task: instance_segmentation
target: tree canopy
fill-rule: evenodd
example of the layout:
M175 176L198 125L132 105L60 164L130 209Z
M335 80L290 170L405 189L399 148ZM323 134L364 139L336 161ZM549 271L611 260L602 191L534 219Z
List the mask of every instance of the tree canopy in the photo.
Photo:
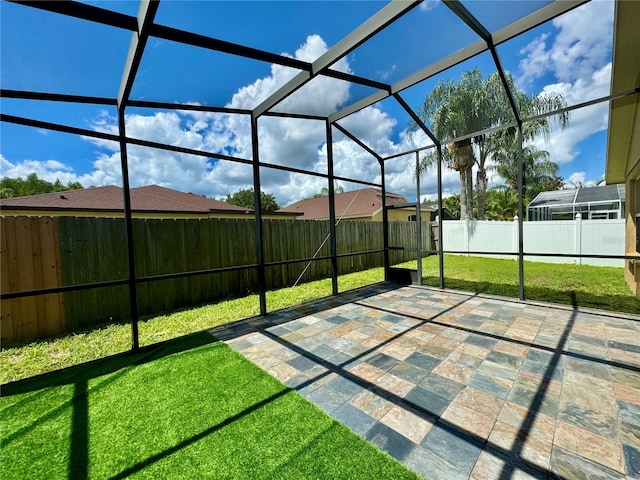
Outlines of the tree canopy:
M523 193L527 203L532 200L539 193L546 190L556 190L562 188L564 184L563 180L558 175L559 168L557 164L549 160L549 152L535 149L529 145L523 148L522 159L523 175L527 182L523 186ZM518 188L518 172L519 164L517 155L512 155L505 151L498 151L494 157L496 164L493 168L504 180L507 186L516 192Z
M465 71L457 82L450 80L440 81L425 100L419 112L421 119L430 125L434 134L444 142L452 140L443 151L443 156L449 167L460 173L460 218L472 217L474 193L472 173L474 165L477 166L475 193L477 197L476 218L483 219L488 181L487 172L488 162L509 158L518 158L519 136L517 127L508 127L486 133L488 129L510 124L516 120L499 74L494 73L485 79L477 66L473 71ZM521 117L527 118L559 110L567 105L559 94L529 95L519 89L511 75L507 74L506 81L512 92ZM526 145L539 136L547 137L550 131L549 116L524 123L522 130L522 139ZM421 160L421 170L426 172L437 160L437 154L433 152ZM568 113L564 112L555 116L563 128L568 122ZM471 137L453 140L471 134L476 134Z
M255 210L254 194L254 190L252 189L242 189L232 194L228 194L225 200L227 203ZM277 202L275 197L271 194L261 191L260 195L262 211L267 213L276 211L281 207Z
M58 179L54 182L50 182L46 180L38 178L37 173L31 173L24 179L21 177L16 178L4 177L0 180L0 198L6 198L19 197L78 189L85 188L78 182L69 182L65 185Z

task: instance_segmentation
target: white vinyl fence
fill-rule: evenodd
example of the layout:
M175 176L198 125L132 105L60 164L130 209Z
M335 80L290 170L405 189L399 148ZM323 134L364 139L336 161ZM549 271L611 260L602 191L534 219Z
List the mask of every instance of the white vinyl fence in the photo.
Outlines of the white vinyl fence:
M624 255L625 220L583 220L578 218L574 220L562 221L528 221L523 223L523 244L525 253L548 253L574 255ZM458 251L465 252L469 255L516 259L518 250L518 221L492 221L460 220L460 221L443 221L443 244L445 251ZM591 258L532 256L527 255L524 260L552 263L570 263L603 266L624 267L624 260ZM490 254L490 252L511 252L515 255Z

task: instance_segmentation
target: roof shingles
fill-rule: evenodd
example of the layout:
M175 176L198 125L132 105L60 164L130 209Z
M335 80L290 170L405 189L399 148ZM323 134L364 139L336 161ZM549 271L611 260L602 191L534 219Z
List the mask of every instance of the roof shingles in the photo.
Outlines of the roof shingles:
M335 195L335 210L337 218L346 217L368 216L372 215L382 208L382 194L380 190L373 188L362 189L346 192ZM307 220L329 219L329 200L327 196L323 196L299 201L281 209L277 212L296 213L303 213L298 219ZM386 192L387 206L392 205L407 204L407 199L400 195Z
M37 195L4 199L0 199L0 208L6 209L72 210L119 211L124 209L123 193L121 188L116 186L98 187ZM252 212L252 210L216 200L178 191L155 185L131 188L131 199L132 211L139 212L166 212L195 213L222 212L239 213Z

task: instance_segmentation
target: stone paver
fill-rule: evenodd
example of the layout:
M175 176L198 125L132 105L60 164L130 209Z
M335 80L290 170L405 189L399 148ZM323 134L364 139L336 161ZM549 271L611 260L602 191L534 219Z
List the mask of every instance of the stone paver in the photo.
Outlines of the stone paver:
M215 335L364 438L427 478L600 478L605 479L640 478L640 317L541 305L420 287L379 284L366 288L212 330Z

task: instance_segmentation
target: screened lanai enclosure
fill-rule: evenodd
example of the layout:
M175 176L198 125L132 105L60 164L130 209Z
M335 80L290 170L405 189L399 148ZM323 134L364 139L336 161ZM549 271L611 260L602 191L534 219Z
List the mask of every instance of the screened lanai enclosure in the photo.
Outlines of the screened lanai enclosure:
M199 292L192 304L212 300L203 291L223 290L230 274L246 293L257 292L260 315L271 312L267 292L282 285L273 279L283 271L297 282L306 271L332 280L322 293L327 296L341 293L340 275L375 265L385 266L379 280L398 278L394 265L412 259L416 282L423 282L422 257L434 259L431 285L448 287L447 254L509 258L517 298L527 299L527 259L581 262L604 260L620 267L625 259L623 222L610 227L623 239L594 239L592 249L563 250L564 239L543 247L530 240L543 234L525 233L525 196L534 179L527 165L533 150L544 151L557 165L567 165L577 154L576 145L587 138L583 125L600 140L599 155L582 156L574 171L600 177L604 170L606 123L602 121L612 101L638 94L638 87L617 91L610 85L614 2L536 1L501 2L429 1L308 2L303 15L299 2L47 2L11 1L2 3L2 151L4 172L55 172L64 180L82 180L85 186L116 185L123 187L122 218L94 228L66 218L51 218L51 229L19 224L15 229L44 232L29 254L21 241L14 243L13 269L3 279L2 304L13 302L14 331L38 329L27 320L38 311L69 318L67 330L89 326L76 319L93 315L87 304L101 305L103 321L131 321L133 348L139 347L138 319L145 303L174 308L181 306L163 302L179 289ZM203 255L208 239L201 220L190 220L168 235L169 219L139 220L132 208L131 188L161 182L167 187L222 199L238 189L252 190L256 206L264 193L276 195L284 205L325 191L329 218L315 225L308 248L295 249L275 223L301 221L270 219L263 208L247 209L250 219L227 226L240 247L221 255L219 244ZM342 233L347 223L335 209L335 194L367 188L377 189L382 197L382 221L357 235ZM430 198L437 213L436 222L428 222L417 207L410 235L396 236L386 193L403 194L412 206ZM511 211L491 225L484 225L485 212L496 212L497 192L503 183L512 194ZM573 38L570 26L596 16L603 29L598 41ZM450 101L456 85L477 92L482 84L488 96L474 104ZM18 262L51 254L54 262L39 273ZM443 221L443 198L458 197L457 221ZM542 89L533 86L546 66L557 75ZM71 246L100 243L110 254L73 250ZM73 152L81 167L64 165ZM172 246L156 247L173 235ZM499 169L512 164L511 174Z
M2 417L0 469L7 478L173 478L381 478L640 478L640 184L638 99L640 95L640 2L607 0L181 1L16 1L0 1L1 97L0 297L1 301L0 406ZM54 192L22 196L8 179L34 185L46 178Z

